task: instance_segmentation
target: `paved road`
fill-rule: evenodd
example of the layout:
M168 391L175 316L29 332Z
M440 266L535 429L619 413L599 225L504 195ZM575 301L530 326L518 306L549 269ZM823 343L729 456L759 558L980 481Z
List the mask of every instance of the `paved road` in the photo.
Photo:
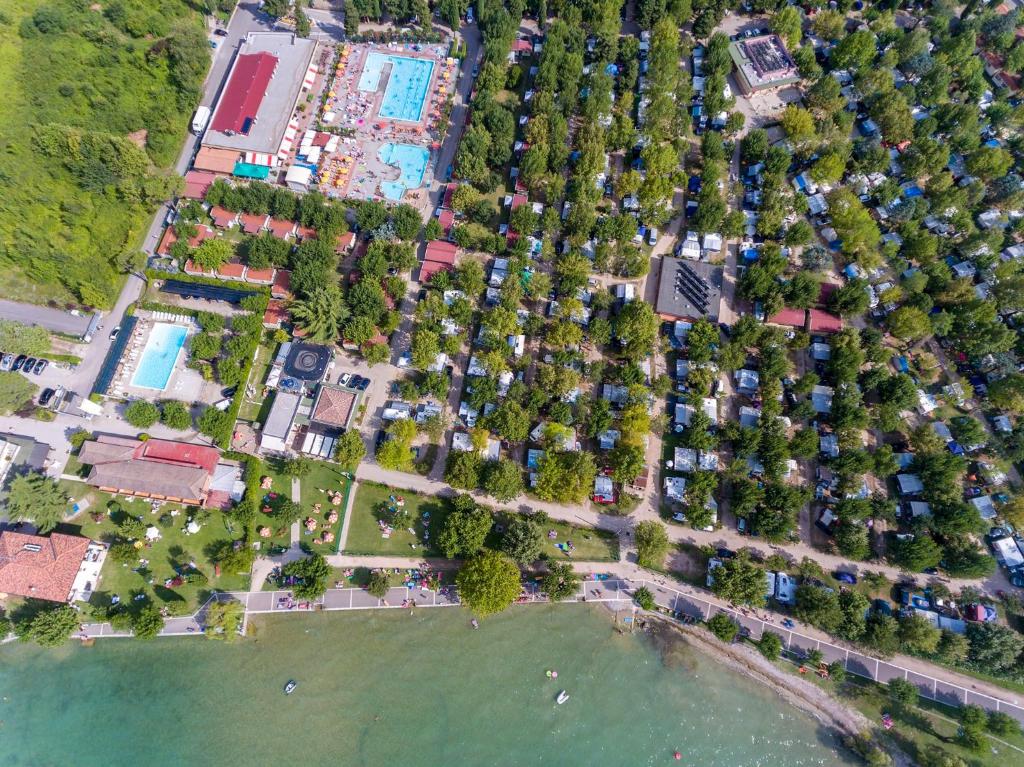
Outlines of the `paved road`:
M83 336L91 320L91 314L76 316L65 311L32 304L27 304L4 300L0 300L0 319L11 320L30 326L40 326L54 332L62 333L74 336Z

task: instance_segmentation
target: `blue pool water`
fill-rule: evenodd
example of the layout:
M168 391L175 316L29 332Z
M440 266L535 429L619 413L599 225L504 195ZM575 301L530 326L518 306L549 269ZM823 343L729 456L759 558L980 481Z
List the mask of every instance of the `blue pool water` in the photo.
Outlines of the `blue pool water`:
M178 355L185 342L187 332L186 328L180 325L165 323L155 323L152 329L141 357L138 368L132 379L132 386L161 390L165 389L175 366Z
M400 201L405 190L419 187L422 183L426 167L429 161L429 150L424 147L412 145L387 143L381 146L378 152L378 159L385 164L397 166L401 172L398 181L385 181L380 184L383 195L389 200Z
M397 120L417 122L421 119L435 62L427 59L405 57L375 52L369 52L358 83L358 89L362 91L375 91L379 86L380 77L385 64L391 63L392 69L379 112L380 117Z

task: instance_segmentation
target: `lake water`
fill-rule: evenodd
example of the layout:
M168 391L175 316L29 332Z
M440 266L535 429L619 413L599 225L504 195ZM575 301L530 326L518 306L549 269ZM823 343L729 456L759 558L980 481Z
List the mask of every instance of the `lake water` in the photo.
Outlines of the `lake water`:
M660 648L647 636L617 634L608 611L594 606L520 606L470 629L466 612L456 609L277 616L259 623L257 637L231 646L198 638L102 641L90 648L71 646L53 651L18 644L0 647L0 766L52 765L101 766L309 765L437 767L453 765L698 765L705 767L844 765L856 763L836 751L831 736L809 717L785 704L778 696L685 647ZM300 684L290 697L281 692L290 677ZM560 707L553 700L562 687L572 696ZM556 681L544 677L550 667L560 672Z

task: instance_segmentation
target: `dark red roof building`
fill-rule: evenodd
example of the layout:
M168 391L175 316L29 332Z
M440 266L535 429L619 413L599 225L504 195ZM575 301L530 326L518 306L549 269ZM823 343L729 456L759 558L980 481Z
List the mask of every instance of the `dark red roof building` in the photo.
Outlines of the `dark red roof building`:
M291 297L290 284L290 271L280 269L276 271L273 282L271 286L271 297L278 299L286 299Z
M454 224L455 216L454 212L450 210L442 210L438 217L438 221L445 235L448 236L453 225Z
M784 308L767 319L767 323L803 329L806 323L806 311L803 309L789 308Z
M228 133L247 133L247 126L256 117L278 61L277 57L265 52L253 54L243 54L239 56L229 81L220 100L210 125L213 130Z
M210 215L216 228L228 228L237 223L238 218L238 214L219 206L214 206L210 211Z
M295 222L271 218L268 223L267 227L271 234L278 239L287 239L294 236L296 227Z
M243 231L247 234L253 235L258 234L264 228L269 218L265 215L241 213L239 219Z
M837 316L820 309L810 309L808 312L808 331L812 333L836 333L843 329L844 325L843 320Z
M207 191L217 176L213 173L199 170L190 170L185 175L185 189L183 194L184 198L201 200L205 198Z
M450 265L454 265L457 252L457 246L449 242L437 240L427 243L424 255L424 261L434 261L443 264Z

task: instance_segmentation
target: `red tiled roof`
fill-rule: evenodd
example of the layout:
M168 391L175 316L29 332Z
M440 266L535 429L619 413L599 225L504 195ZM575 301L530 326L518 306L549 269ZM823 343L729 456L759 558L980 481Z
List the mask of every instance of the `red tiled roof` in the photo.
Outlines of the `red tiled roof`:
M839 287L837 284L824 282L820 286L818 301L819 304L826 304L831 294Z
M803 329L806 323L806 313L804 309L784 308L773 316L769 317L767 321L772 324L788 326Z
M169 254L171 246L177 242L177 237L175 232L173 226L168 226L164 231L156 251L158 255L165 256Z
M285 239L290 236L294 235L296 225L293 221L289 221L271 218L267 226L272 235L280 239Z
M186 198L200 200L204 198L209 187L217 177L214 173L198 170L190 170L185 175L185 189L183 195Z
M91 540L85 537L54 533L47 537L5 531L0 533L0 593L59 602L67 602Z
M221 132L241 132L246 119L256 117L270 81L278 62L278 58L267 52L239 55L227 85L220 99L211 124L213 130Z
M202 269L195 265L191 259L187 259L184 266L184 270L186 274L195 275L207 275L212 274L212 271L207 271Z
M346 252L351 248L355 241L355 234L352 232L347 232L339 236L338 243L336 248L337 252Z
M257 269L247 268L245 278L246 282L261 284L271 284L274 278L275 271L273 267L269 267L264 269Z
M268 327L279 327L281 323L287 320L289 316L284 300L272 299L269 302L263 318L263 324Z
M841 331L844 325L843 320L839 317L820 309L811 309L809 312L809 331L813 333L820 332L825 332L832 333Z
M533 51L533 44L528 40L520 38L514 41L512 47L513 52L522 53L529 53Z
M452 199L455 191L458 189L459 185L455 183L450 183L446 185L442 206L450 209L452 206Z
M439 240L435 240L427 243L424 255L424 261L434 261L442 264L451 265L455 263L457 248L455 244Z
M324 132L316 132L311 142L313 146L322 147L326 147L331 137L331 134Z
M304 239L311 238L316 236L316 231L314 228L300 225L296 226L296 234L299 239Z
M237 221L238 214L219 206L214 206L209 212L215 226L219 228L227 228Z
M526 195L517 193L513 195L511 202L511 210L514 211L518 208L528 203L528 199Z
M134 453L137 460L153 463L171 463L188 465L204 469L209 472L213 472L219 462L220 451L212 447L168 440L150 439L141 443Z
M274 279L271 289L271 295L275 298L287 298L291 296L290 285L290 271L278 269L276 273Z
M455 215L453 211L449 210L442 210L438 217L438 221L444 233L447 235L454 223Z
M241 280L245 275L245 267L242 263L236 262L229 262L220 266L217 270L217 276L227 279Z
M329 425L346 428L350 418L355 401L355 394L351 391L330 386L321 386L310 420Z
M241 213L239 218L243 231L248 234L256 234L260 232L267 222L268 217L265 215Z
M452 269L450 265L434 261L425 261L421 264L418 281L424 283L428 282L432 276L438 272Z

